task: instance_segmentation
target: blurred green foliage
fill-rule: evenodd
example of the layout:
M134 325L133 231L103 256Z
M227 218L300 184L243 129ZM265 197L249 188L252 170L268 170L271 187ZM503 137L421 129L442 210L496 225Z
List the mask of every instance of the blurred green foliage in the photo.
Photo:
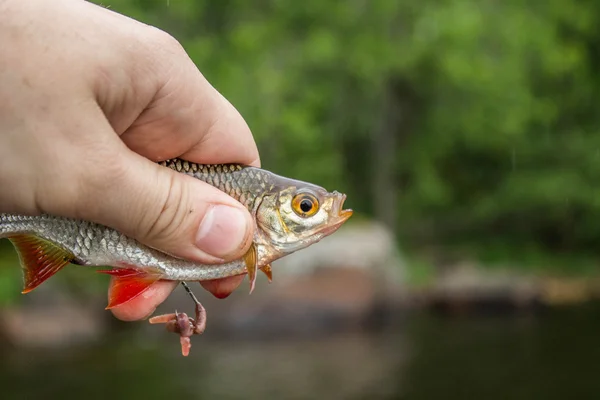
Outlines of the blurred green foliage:
M471 0L394 1L384 0L332 2L319 0L292 1L276 0L109 0L97 3L167 31L177 38L209 81L234 104L247 121L259 145L263 166L280 174L310 181L349 193L349 204L364 216L375 216L392 226L405 246L433 245L462 249L471 254L485 254L491 261L513 259L521 263L543 264L557 260L580 260L592 266L597 257L596 240L600 235L600 138L600 114L597 109L600 98L600 4L591 0L549 0L542 2Z
M500 256L528 252L597 256L595 241L600 235L600 189L595 186L600 177L600 113L596 112L599 95L600 5L590 0L551 0L543 2L459 0L407 1L378 0L337 2L314 0L299 2L276 0L248 1L144 0L112 0L110 8L162 28L180 40L201 71L242 113L256 137L265 168L349 192L349 203L360 212L389 220L402 239L418 244L468 244L470 249L487 248ZM377 197L393 195L396 211L378 210ZM374 179L383 173L386 179Z
M2 241L0 244L0 306L10 305L17 298L18 292L18 286L21 281L20 270L18 267L18 258L7 241Z

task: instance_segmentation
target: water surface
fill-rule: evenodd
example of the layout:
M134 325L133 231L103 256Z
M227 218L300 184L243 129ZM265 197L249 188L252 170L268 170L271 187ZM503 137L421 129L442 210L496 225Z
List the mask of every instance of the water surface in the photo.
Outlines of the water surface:
M600 398L600 305L588 306L543 312L539 315L506 315L467 317L450 317L418 312L390 331L367 334L350 333L312 339L256 341L195 340L191 357L183 358L178 354L176 338L150 336L136 332L114 334L98 345L51 351L19 351L3 348L0 363L1 398L6 400L35 398L54 399L84 398L89 399L281 399L535 399Z

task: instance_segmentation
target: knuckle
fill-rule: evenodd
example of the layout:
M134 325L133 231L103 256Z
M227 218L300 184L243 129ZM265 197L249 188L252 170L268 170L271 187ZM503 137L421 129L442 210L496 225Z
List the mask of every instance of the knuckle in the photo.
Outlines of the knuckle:
M165 31L155 27L149 26L145 34L145 39L152 48L154 50L158 50L167 52L171 54L180 55L185 54L185 50L179 41L173 36Z

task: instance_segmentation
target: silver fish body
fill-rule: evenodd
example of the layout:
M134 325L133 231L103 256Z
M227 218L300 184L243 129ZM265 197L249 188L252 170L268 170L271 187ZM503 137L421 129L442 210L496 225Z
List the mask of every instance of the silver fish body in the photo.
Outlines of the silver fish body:
M352 210L341 210L346 196L336 192L331 193L316 185L279 176L263 169L236 164L204 165L173 159L158 164L203 181L223 191L243 204L253 216L255 224L253 268L262 268L275 260L309 245L334 232L351 214ZM203 264L180 259L149 247L109 227L86 221L46 215L31 216L0 214L0 238L10 238L19 235L31 235L46 240L72 256L69 261L79 265L99 267L132 268L157 272L161 275L161 279L181 281L204 281L230 277L248 272L248 259L243 258L222 264ZM300 200L306 201L307 197L317 208L306 213L298 209Z
M72 254L74 258L73 263L86 266L101 267L107 266L128 268L135 267L160 271L164 280L182 280L199 281L215 279L243 274L246 266L242 259L223 264L203 264L191 262L177 258L151 248L108 227L86 221L45 215L39 216L27 216L4 214L0 214L0 238L23 234L28 235L32 234L49 241Z

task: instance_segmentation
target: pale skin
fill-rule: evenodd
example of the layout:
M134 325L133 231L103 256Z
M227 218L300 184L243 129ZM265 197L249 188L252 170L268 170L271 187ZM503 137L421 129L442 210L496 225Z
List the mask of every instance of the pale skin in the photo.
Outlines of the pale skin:
M259 155L249 128L235 108L210 85L174 38L162 31L82 0L0 0L0 212L36 215L42 213L85 219L112 227L148 245L176 256L205 263L221 262L241 257L250 246L253 227L250 215L241 204L209 185L159 166L153 162L178 157L200 163L235 162L260 166ZM141 296L111 311L121 320L138 320L148 317L169 295L178 282L158 282Z

